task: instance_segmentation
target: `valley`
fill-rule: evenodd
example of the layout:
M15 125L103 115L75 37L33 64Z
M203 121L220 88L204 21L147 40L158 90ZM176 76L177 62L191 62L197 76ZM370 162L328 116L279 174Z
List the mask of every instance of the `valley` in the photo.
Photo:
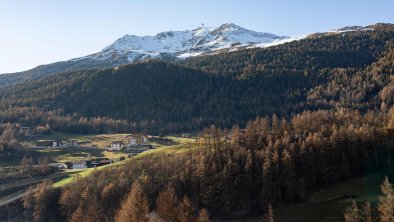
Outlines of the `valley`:
M338 28L327 32L313 33L297 38L252 31L231 23L226 23L214 28L202 26L192 30L161 32L155 35L124 35L98 53L45 65L19 73L0 75L0 221L148 221L203 222L214 221L315 222L347 221L345 222L376 221L389 222L394 216L390 210L394 194L393 182L394 91L394 24L386 23Z

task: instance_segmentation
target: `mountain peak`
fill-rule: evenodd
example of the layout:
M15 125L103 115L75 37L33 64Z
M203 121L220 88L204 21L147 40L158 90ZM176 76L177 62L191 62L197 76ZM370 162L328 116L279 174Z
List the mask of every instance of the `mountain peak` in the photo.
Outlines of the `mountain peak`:
M255 44L267 43L286 38L267 33L261 33L245 29L233 23L225 23L216 28L213 28L201 26L193 30L177 31L167 31L159 33L154 36L144 36L126 35L120 38L110 45L105 48L99 53L84 57L84 59L106 60L116 58L122 58L122 61L126 60L130 62L143 59L160 57L163 54L169 55L173 57L186 57L192 55L199 55L225 49L230 50L235 47L249 46Z
M234 30L245 29L233 23L225 23L218 27L218 29L228 30L230 31Z

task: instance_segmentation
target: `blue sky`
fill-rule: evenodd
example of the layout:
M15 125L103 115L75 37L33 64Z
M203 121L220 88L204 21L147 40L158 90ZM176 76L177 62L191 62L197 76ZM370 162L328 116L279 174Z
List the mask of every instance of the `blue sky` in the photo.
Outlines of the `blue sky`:
M293 0L168 0L30 0L0 0L0 73L22 71L39 65L78 57L97 52L118 38L126 34L145 35L152 35L162 31L171 30L183 30L196 28L203 23L207 26L215 27L221 24L231 22L248 29L282 35L293 36L332 29L349 25L366 25L379 22L394 23L394 0L388 0Z

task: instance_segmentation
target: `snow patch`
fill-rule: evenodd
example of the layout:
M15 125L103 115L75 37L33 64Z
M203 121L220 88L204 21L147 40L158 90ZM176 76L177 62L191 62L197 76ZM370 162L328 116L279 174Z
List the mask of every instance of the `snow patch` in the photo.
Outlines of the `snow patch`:
M287 39L287 37L273 35L273 34L257 32L246 29L231 23L229 24L224 24L216 28L206 27L199 27L191 31L173 31L161 32L154 36L144 36L126 35L116 41L110 45L104 48L101 52L80 58L75 59L75 61L86 59L103 60L111 60L115 58L124 57L130 62L144 59L160 57L161 54L168 54L180 58L184 58L192 56L196 56L210 52L214 52L225 49L234 50L241 47L252 46L256 44L268 44Z

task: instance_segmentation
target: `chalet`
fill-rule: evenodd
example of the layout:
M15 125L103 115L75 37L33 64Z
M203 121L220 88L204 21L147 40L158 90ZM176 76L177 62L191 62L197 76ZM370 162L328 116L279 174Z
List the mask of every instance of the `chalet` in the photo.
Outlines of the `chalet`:
M152 149L152 147L149 143L148 139L146 136L136 135L135 136L131 136L129 139L129 143L125 151L132 154L137 154L143 152L147 150Z
M55 141L51 141L52 145L52 147L61 147L62 145L61 141L59 140L53 140Z
M108 149L111 151L118 151L122 149L123 149L124 145L123 142L119 141L116 141L111 143L111 147Z
M72 169L84 169L88 168L87 165L86 161L82 161L84 162L72 162Z
M68 140L67 143L67 147L78 147L78 145L79 145L77 140Z
M145 151L152 149L153 149L152 145L139 145L137 146L129 146L126 148L126 152L128 152L132 154L138 154Z
M149 145L149 142L147 137L143 136L138 136L139 135L135 136L131 136L129 139L129 142L128 147L132 147L139 146Z

